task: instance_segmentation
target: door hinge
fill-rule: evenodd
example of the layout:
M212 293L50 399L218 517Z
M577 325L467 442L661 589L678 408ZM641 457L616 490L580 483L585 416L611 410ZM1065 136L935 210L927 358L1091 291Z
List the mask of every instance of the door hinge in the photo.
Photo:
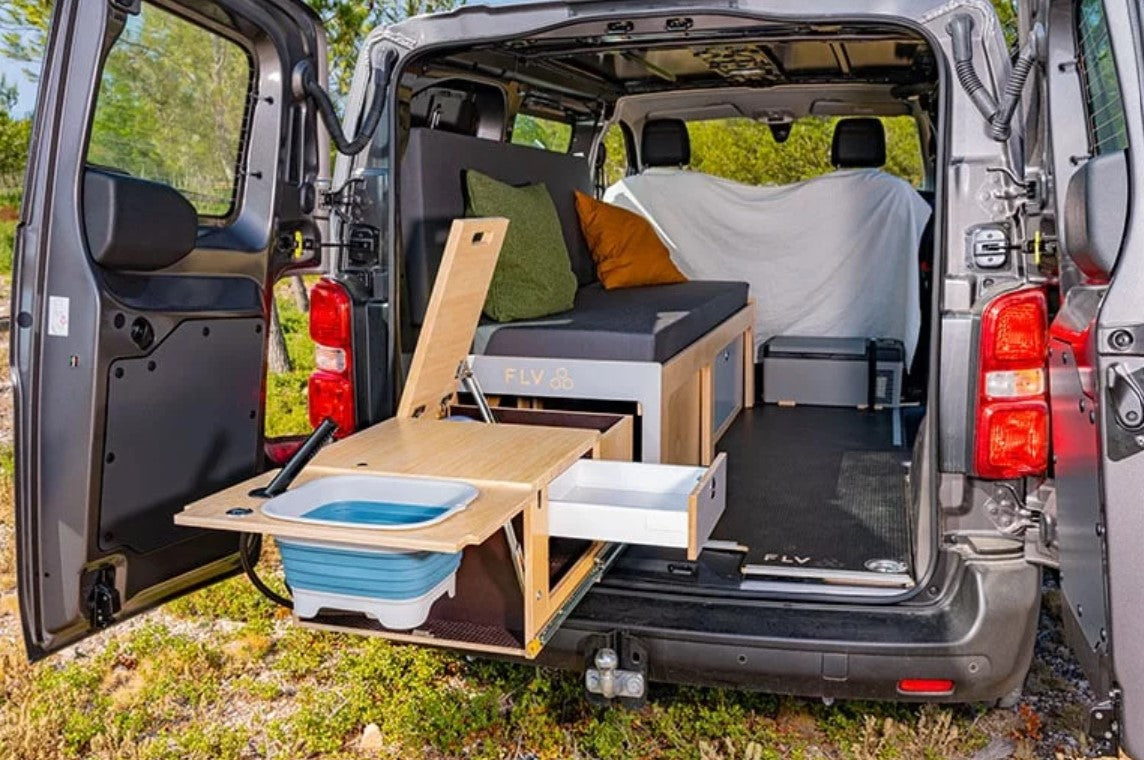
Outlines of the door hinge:
M115 584L115 568L111 565L105 565L95 570L95 576L87 596L87 612L89 625L93 628L98 629L106 628L114 623L116 615L122 607L119 592Z
M1090 709L1088 730L1089 736L1098 741L1110 744L1109 750L1113 756L1119 753L1120 726L1119 718L1121 707L1121 695L1119 689L1113 689L1109 694L1107 699L1103 700L1095 705Z
M1015 488L1007 484L997 484L992 493L985 501L984 506L986 513L996 529L1000 534L1008 536L1021 536L1029 529L1037 527L1041 524L1041 511L1042 503L1032 496L1023 501Z

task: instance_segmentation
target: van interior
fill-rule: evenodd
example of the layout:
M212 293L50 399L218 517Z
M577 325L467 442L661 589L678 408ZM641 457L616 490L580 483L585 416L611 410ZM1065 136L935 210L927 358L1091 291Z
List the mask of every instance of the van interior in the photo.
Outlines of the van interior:
M755 304L747 342L731 343L717 361L738 362L747 372L716 373L709 451L676 447L675 438L655 448L650 427L636 425L632 459L707 465L713 453L727 455L727 506L700 556L690 561L680 549L630 545L612 566L604 582L642 588L709 587L744 595L817 593L906 594L926 572L932 555L932 495L910 478L911 463L928 456L926 414L935 402L929 369L937 321L932 319L933 213L940 112L937 63L925 37L903 27L872 24L765 23L729 18L704 32L643 33L627 22L587 30L563 29L523 39L426 52L399 72L399 128L393 148L401 276L394 286L401 307L401 347L408 356L422 326L450 220L466 214L464 174L474 170L514 186L544 183L556 208L578 288L572 310L525 322L480 321L473 346L478 358L566 359L606 382L622 361L666 364L749 304ZM652 222L688 282L608 290L600 284L573 202L576 191L631 209ZM648 404L590 392L560 395L485 388L499 409L575 410L645 418L656 413ZM821 175L801 183L719 178L715 150L749 152L756 141L772 143L791 171ZM904 125L918 149L911 177L887 161L886 124ZM705 143L704 124L735 125L741 142ZM799 132L829 129L831 139L810 144ZM389 152L374 147L368 161L387 166ZM675 407L659 411L669 421Z

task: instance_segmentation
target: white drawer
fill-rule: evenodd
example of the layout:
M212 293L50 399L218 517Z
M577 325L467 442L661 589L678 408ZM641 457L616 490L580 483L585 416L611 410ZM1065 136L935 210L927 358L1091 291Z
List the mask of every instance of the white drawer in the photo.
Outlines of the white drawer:
M700 467L581 459L551 482L548 489L548 531L550 536L685 548L689 559L695 559L723 513L726 493L725 454L719 454L709 468Z

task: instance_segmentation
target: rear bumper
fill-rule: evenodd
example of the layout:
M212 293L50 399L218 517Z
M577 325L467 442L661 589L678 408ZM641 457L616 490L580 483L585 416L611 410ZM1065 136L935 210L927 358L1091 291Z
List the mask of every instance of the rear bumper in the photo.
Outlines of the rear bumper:
M1020 559L963 562L951 556L952 563L941 589L926 601L884 606L828 605L730 600L628 591L601 585L589 594L541 653L541 663L571 669L582 669L603 634L622 632L644 646L648 676L653 681L747 688L796 696L955 702L996 701L1021 686L1031 660L1039 612L1040 571ZM903 678L951 679L957 685L952 693L921 697L898 693L897 684Z

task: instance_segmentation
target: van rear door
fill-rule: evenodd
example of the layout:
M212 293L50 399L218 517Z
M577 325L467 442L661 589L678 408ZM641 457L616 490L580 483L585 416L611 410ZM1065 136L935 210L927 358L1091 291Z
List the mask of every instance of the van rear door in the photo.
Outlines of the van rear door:
M291 71L305 59L325 75L325 41L318 17L299 0L57 0L37 105L25 202L17 237L13 308L12 369L15 391L19 602L29 656L35 659L178 594L219 580L240 568L236 535L175 527L171 517L187 502L264 470L263 421L268 313L273 279L321 249L313 213L316 180L323 174L328 155L311 105L291 97Z
M1141 83L1140 8L1130 0L1053 0L1049 5L1049 59L1046 63L1052 170L1057 190L1056 216L1059 235L1061 307L1052 325L1050 367L1057 544L1059 548L1065 632L1101 700L1092 712L1094 735L1111 738L1118 734L1131 753L1144 754L1144 552L1140 544L1144 531L1144 102Z

